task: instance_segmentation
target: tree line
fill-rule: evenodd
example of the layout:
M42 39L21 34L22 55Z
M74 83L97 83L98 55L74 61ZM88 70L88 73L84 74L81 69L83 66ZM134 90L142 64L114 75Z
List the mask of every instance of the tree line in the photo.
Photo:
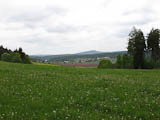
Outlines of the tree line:
M150 32L146 35L148 36L144 36L144 34L141 29L136 29L134 26L133 28L129 34L128 44L127 49L127 54L123 55L124 56L118 55L117 58L116 63L111 65L111 62L108 62L108 60L103 60L99 65L98 67L101 68L101 66L103 66L105 69L104 64L105 63L106 68L128 68L141 69L145 69L160 68L160 30L152 28ZM103 61L107 61L105 62Z
M28 55L24 52L23 52L22 48L17 49L13 51L9 49L5 48L2 46L0 46L0 60L10 62L20 63L31 64L31 61Z

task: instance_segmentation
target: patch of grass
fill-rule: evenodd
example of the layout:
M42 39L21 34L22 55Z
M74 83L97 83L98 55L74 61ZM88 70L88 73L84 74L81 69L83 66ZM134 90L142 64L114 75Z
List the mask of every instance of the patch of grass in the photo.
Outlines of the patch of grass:
M153 119L155 120L160 118L160 74L160 70L124 70L110 69L82 68L77 68L57 66L43 65L38 65L34 64L30 65L22 64L17 64L4 62L0 62L0 120L66 120L64 119L73 120L118 120L122 119L133 120L149 120Z

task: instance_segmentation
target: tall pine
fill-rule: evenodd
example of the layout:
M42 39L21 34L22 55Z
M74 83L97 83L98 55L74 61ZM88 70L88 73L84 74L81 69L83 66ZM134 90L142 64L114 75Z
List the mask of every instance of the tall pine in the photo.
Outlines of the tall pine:
M160 45L159 47L160 39L160 30L158 29L156 29L152 28L152 29L148 35L147 38L147 46L149 50L150 52L151 50L151 56L154 61L157 61L160 57Z
M140 29L138 30L134 27L132 31L130 32L129 37L128 45L127 50L128 48L128 54L131 56L133 56L133 61L134 67L135 69L139 69L140 67L140 69L144 68L144 56L145 58L144 53L144 51L146 47L145 40L143 33Z

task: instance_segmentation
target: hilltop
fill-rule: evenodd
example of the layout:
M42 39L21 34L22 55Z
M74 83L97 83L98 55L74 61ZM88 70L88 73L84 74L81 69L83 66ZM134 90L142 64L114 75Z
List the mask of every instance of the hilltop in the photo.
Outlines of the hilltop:
M93 54L97 54L104 53L104 52L93 50L89 50L91 51L86 51L78 53L75 54L82 55L86 55Z

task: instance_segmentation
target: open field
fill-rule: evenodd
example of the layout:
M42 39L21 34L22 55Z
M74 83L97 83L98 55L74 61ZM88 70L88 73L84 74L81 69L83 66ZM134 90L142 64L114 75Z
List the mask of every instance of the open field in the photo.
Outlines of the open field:
M72 120L119 120L123 119L132 120L136 119L139 120L160 120L160 70L120 70L112 69L108 70L92 68L77 68L37 64L37 65L14 64L12 63L0 62L0 120L61 120L65 119Z

